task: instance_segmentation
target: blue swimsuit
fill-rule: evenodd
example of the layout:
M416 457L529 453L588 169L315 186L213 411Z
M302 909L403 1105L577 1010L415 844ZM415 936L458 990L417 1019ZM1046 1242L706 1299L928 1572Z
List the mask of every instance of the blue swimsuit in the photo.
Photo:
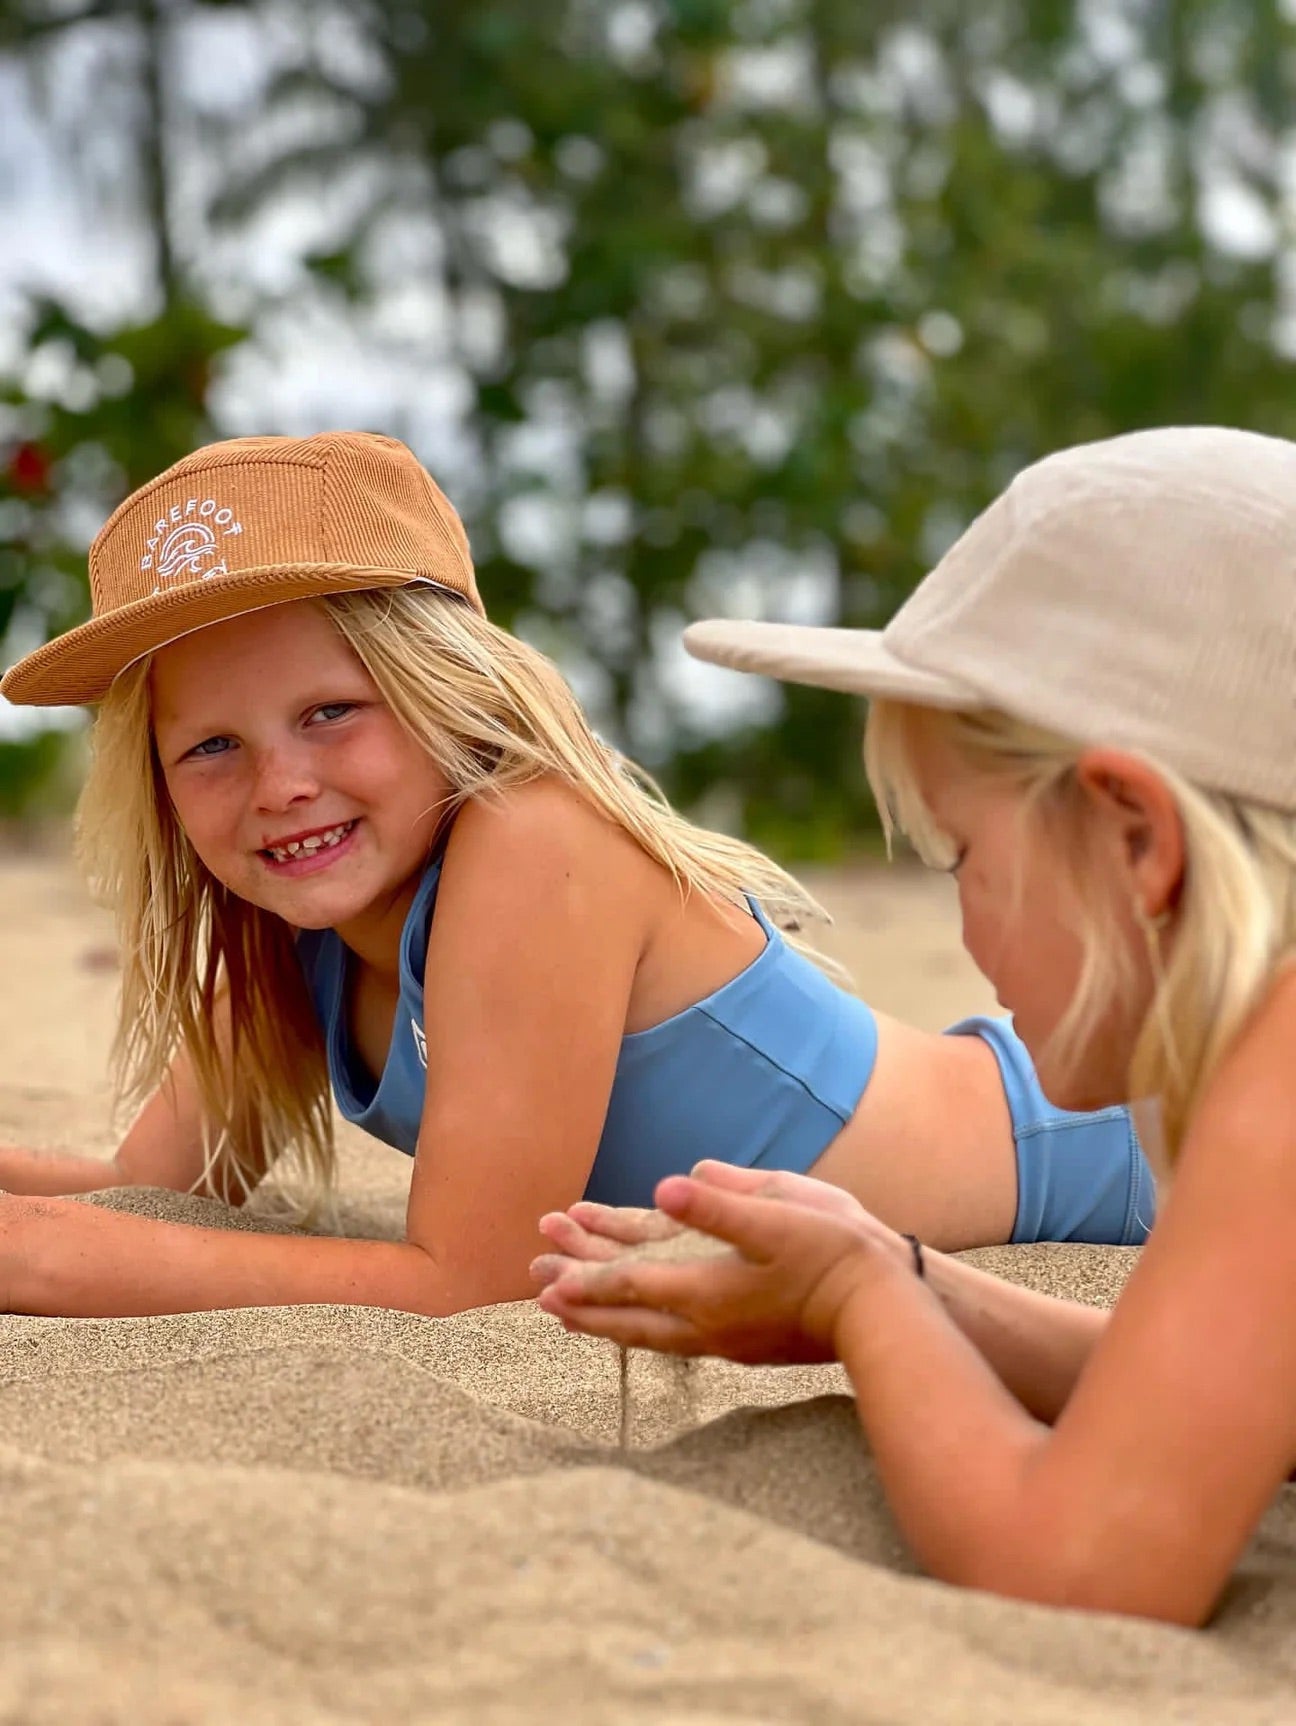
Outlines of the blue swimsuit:
M766 947L740 974L711 995L655 1027L623 1036L603 1131L584 1197L615 1205L651 1206L656 1181L710 1156L742 1165L807 1172L850 1119L871 1077L877 1046L876 1020L869 1006L831 983L812 962L790 947L753 900L752 909L766 936ZM1076 1240L1129 1244L1143 1240L1155 1210L1152 1181L1125 1108L1081 1116L1056 1109L1044 1099L1027 1052L1006 1020L976 1018L954 1027L955 1033L981 1035L999 1061L1014 1127L1019 1194L1013 1241ZM442 865L436 860L427 869L403 927L399 954L400 996L386 1066L376 1082L350 1044L346 1021L348 951L334 931L302 931L296 946L325 1038L332 1087L342 1116L411 1156L417 1147L427 1068L423 992L427 945Z

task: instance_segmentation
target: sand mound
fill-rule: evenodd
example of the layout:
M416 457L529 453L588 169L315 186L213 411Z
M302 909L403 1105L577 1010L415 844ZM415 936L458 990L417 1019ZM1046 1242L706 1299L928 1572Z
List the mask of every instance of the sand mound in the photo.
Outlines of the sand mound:
M1034 1609L948 1589L918 1578L887 1514L837 1369L760 1370L632 1356L633 1448L618 1449L620 1379L615 1349L566 1334L529 1303L432 1320L354 1308L302 1308L116 1321L0 1319L0 1540L10 1581L0 1595L0 1721L333 1723L433 1717L451 1722L788 1721L986 1722L1287 1721L1296 1679L1296 1492L1275 1504L1212 1632L1198 1636L1144 1624ZM978 1255L1035 1286L1109 1299L1132 1256L1115 1250L1050 1247ZM207 1223L221 1214L202 1202L134 1192L108 1202Z
M327 1726L434 1719L458 1726L888 1722L888 1726L1134 1726L1150 1720L1254 1726L1296 1716L1296 1488L1272 1507L1212 1630L1200 1636L1136 1622L1035 1609L947 1589L918 1577L889 1520L837 1369L763 1371L631 1357L631 1448L622 1451L619 1357L521 1303L433 1321L362 1309L317 1307L116 1321L0 1318L0 1722L20 1726ZM0 872L0 952L25 988L10 990L0 1136L108 1148L101 1075L111 978L76 958L103 930L59 873L27 864ZM877 974L900 980L916 999L878 999L916 1017L955 1017L939 990L965 985L911 878L877 909ZM1054 1247L978 1254L986 1266L1053 1292L1110 1301L1130 1266L1128 1252ZM399 1230L408 1163L349 1138L338 1228L387 1236ZM132 1191L101 1202L197 1222L276 1227L171 1195Z

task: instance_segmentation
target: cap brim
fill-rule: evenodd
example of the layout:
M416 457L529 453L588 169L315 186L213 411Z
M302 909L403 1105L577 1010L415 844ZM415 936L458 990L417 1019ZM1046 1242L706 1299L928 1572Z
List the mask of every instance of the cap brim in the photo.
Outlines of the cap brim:
M984 698L968 685L909 666L886 647L881 631L728 620L709 620L689 625L682 638L687 650L693 657L740 671L760 673L782 681L827 688L870 697L881 697L946 708L964 708L984 705Z
M334 565L306 564L244 570L227 577L188 584L132 602L95 618L36 649L13 665L0 681L0 694L15 705L48 706L86 704L101 700L116 677L137 660L197 630L277 604L339 592L437 584L412 572Z

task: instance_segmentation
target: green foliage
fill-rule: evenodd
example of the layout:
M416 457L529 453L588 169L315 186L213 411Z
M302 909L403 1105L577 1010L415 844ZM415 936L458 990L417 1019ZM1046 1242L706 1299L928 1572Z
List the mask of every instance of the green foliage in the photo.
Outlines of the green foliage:
M56 302L46 299L32 303L23 371L56 380L56 386L35 397L21 376L0 382L0 489L0 634L27 646L81 621L88 611L86 545L95 527L127 493L213 434L205 405L211 366L218 355L241 339L244 332L214 322L202 308L178 299L150 321L100 334ZM35 798L61 758L61 736L47 735L0 745L0 813L15 813Z
M91 322L51 293L29 294L18 362L0 381L0 635L13 650L82 621L89 608L85 552L93 531L126 493L214 434L206 403L215 363L247 333L217 319L185 282L170 234L169 137L161 92L170 36L183 11L146 0L84 0L81 5L25 0L0 6L0 46L21 54L36 84L55 75L54 55L71 35L96 56L95 74L108 79L119 71L117 51L124 43L137 86L128 203L151 245L156 269L135 318L107 327ZM0 815L35 809L66 794L64 767L75 747L63 731L0 743ZM64 141L71 156L97 142L92 113Z
M238 9L270 18L295 45L237 132L265 147L229 152L211 218L236 230L281 199L325 192L351 171L369 176L347 225L306 260L318 287L358 319L397 287L384 243L421 222L438 236L423 286L440 293L437 326L408 362L433 364L449 342L472 381L461 446L473 456L456 482L492 613L560 648L604 692L605 722L687 802L728 780L753 835L799 835L823 854L866 820L855 705L819 691L787 689L775 723L714 737L682 695L658 649L687 616L726 610L881 624L955 534L1024 463L1057 446L1151 423L1214 419L1296 436L1291 330L1281 331L1281 155L1291 144L1296 28L1281 0L1185 0L1173 6L1013 0L552 0L267 0ZM132 394L57 414L45 404L25 431L84 495L77 412L114 488L152 470L200 432L206 364L237 332L203 323L194 289L171 293L162 321L113 337L135 380ZM76 607L72 590L39 574L73 571L76 556L53 535L0 570L5 592L40 601L51 626ZM104 356L43 311L31 340L60 341L91 372ZM262 121L307 105L316 124L269 133ZM157 7L92 7L138 20ZM545 535L519 530L542 509Z
M0 739L0 820L6 821L37 816L66 816L72 807L81 761L80 741L76 735L62 730L46 730L30 738L19 740Z
M219 324L193 303L174 301L154 320L100 334L53 300L35 300L26 337L25 373L41 367L57 379L57 392L34 396L21 377L0 383L10 437L7 460L0 475L0 629L7 629L19 602L38 612L47 634L66 627L85 614L84 547L74 536L73 515L106 514L120 498L211 434L205 405L212 363L218 354L242 339L243 331Z

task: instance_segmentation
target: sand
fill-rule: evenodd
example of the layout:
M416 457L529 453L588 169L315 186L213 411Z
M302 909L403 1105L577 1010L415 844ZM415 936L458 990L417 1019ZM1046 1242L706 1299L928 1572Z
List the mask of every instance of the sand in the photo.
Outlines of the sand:
M623 1415L616 1350L564 1332L528 1303L433 1320L353 1308L301 1308L103 1322L0 1317L0 1722L277 1725L429 1719L464 1723L774 1722L982 1723L1290 1722L1296 1711L1296 1488L1274 1505L1207 1634L974 1597L921 1579L890 1523L838 1369L772 1371L631 1357L629 1449L617 1443ZM104 1067L114 982L106 927L57 860L0 858L0 945L7 982L0 1045L0 1136L107 1151L110 1145ZM957 949L947 883L867 871L817 882L843 920L840 949L877 1003L931 1025L987 1004ZM1103 1303L1115 1295L1134 1255L1118 1249L1037 1247L977 1254L985 1265L1033 1285ZM399 1231L408 1165L392 1152L347 1135L340 1227L382 1235ZM275 1225L171 1194L115 1193L108 1202L152 1213L243 1227Z

